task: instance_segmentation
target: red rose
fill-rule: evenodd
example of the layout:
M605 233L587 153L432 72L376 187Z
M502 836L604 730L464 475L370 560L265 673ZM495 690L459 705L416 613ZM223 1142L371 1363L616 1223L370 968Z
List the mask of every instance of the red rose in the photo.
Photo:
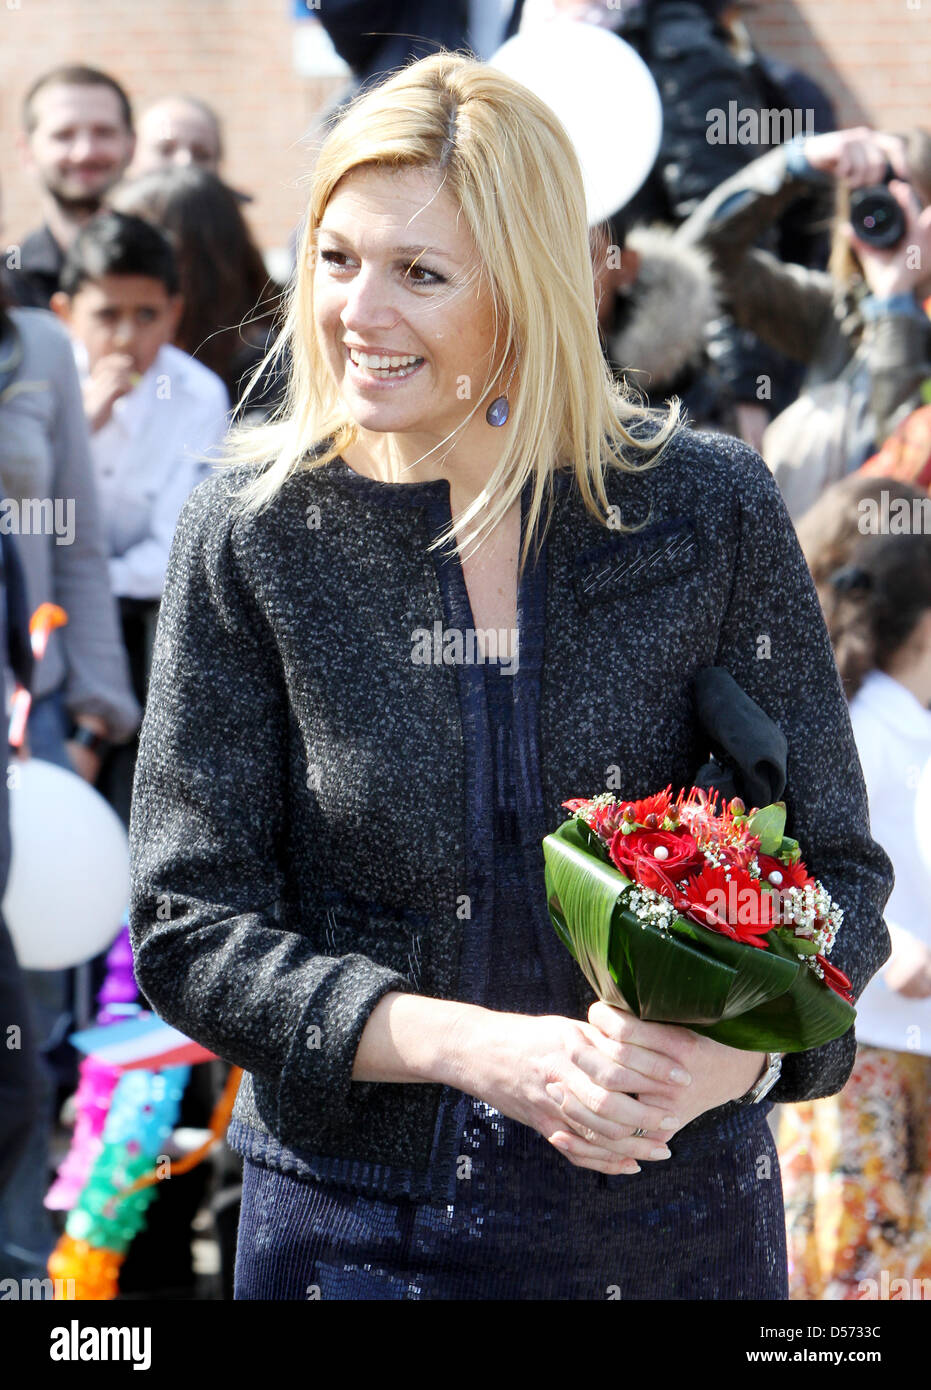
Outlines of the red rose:
M654 883L643 876L658 870L663 879L675 884L700 868L706 863L693 836L688 831L635 830L628 834L618 829L611 839L609 849L611 860L619 870L643 885L653 887Z

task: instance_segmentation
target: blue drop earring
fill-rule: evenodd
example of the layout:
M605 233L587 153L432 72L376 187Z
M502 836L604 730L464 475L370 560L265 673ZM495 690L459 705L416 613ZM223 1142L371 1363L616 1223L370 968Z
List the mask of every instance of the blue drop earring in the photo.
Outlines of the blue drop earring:
M505 386L503 394L494 399L486 409L486 419L489 425L496 427L502 427L507 421L510 413L508 397L507 393L516 370L517 363L516 359Z

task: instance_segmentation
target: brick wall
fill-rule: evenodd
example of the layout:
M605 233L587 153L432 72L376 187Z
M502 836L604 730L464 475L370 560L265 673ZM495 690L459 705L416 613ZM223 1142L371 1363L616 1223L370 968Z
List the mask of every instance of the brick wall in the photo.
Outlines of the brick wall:
M126 86L137 109L172 91L188 89L214 105L224 119L228 155L224 173L230 182L257 195L248 215L263 247L284 246L305 202L301 184L310 163L303 137L320 106L340 85L339 79L299 77L294 64L295 29L289 0L43 0L0 0L0 130L3 138L0 177L3 200L3 241L15 241L37 222L36 196L21 168L14 141L22 94L39 73L58 62L81 61L110 71ZM751 32L763 49L806 70L824 85L835 102L842 125L863 121L894 128L918 122L931 125L927 79L931 61L931 0L761 0L747 18Z
M247 213L259 242L265 247L285 245L306 201L300 183L310 164L301 140L327 96L341 86L340 80L300 78L293 63L294 30L287 0L76 0L0 0L0 190L3 200L3 242L15 241L37 223L38 205L14 144L23 93L41 72L65 62L83 62L113 74L126 89L137 112L161 96L185 89L207 101L219 112L224 125L227 156L223 171L228 182L256 196Z
M928 74L931 67L931 0L759 0L754 10L747 12L747 25L759 49L794 65L816 79L834 100L840 126L863 123L897 131L919 123L931 128L931 91Z

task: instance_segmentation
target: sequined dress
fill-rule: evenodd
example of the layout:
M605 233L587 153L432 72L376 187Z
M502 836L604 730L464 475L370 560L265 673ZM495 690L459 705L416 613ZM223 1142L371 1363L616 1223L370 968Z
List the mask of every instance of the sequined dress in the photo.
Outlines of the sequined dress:
M766 1120L767 1104L753 1106L715 1131L673 1139L673 1158L643 1165L640 1174L611 1177L574 1166L535 1131L468 1096L448 1090L446 1103L457 1106L462 1128L453 1200L444 1204L369 1198L328 1182L310 1181L245 1160L239 1247L235 1296L240 1299L440 1300L786 1299L785 1229L778 1159ZM481 1002L490 1008L529 1014L576 1014L570 980L577 967L567 953L536 937L540 929L527 906L527 879L517 830L515 746L512 738L513 680L504 662L485 663L485 691L494 765L494 911L485 927L477 923L469 946L484 982Z

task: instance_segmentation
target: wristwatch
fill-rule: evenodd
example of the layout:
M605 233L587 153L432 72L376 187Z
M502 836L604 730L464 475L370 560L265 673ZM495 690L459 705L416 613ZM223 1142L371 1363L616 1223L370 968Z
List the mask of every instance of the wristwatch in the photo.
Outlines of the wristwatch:
M758 1103L770 1092L780 1078L783 1054L778 1052L767 1053L766 1066L761 1076L745 1095L738 1098L737 1103L745 1105Z
M85 726L76 725L70 734L69 741L88 748L92 752L102 757L110 746L110 741L104 736Z

